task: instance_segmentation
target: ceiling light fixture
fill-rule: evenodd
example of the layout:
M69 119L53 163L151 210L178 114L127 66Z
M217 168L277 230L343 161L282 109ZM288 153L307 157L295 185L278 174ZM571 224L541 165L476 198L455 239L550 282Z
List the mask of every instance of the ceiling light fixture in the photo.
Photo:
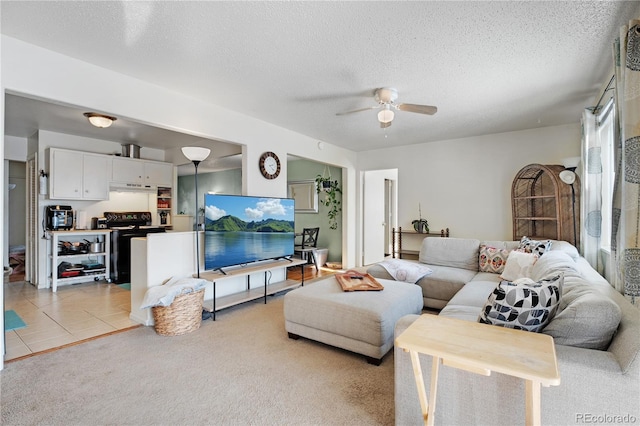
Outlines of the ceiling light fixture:
M385 108L378 112L378 119L380 123L385 123L383 124L390 123L394 118L394 112L390 109L390 105L389 104L385 104Z
M91 112L87 112L83 114L89 121L93 126L100 128L106 128L111 126L113 122L117 120L117 118L101 114Z

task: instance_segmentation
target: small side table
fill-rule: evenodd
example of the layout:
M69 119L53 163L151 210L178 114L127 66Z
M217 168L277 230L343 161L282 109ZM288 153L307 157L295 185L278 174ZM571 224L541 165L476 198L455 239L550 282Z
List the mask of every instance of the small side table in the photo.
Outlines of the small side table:
M427 314L424 314L396 338L396 345L410 353L424 421L428 425L433 425L436 399L438 374L440 364L489 376L492 371L525 379L526 417L526 425L537 425L541 424L540 399L540 388L559 385L560 381L553 338L547 335ZM427 398L418 353L433 356L429 401Z

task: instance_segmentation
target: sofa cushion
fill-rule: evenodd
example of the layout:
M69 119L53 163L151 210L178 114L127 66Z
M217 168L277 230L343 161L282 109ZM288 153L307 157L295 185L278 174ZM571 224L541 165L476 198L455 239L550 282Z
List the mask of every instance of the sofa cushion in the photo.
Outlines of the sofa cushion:
M533 240L526 236L523 236L520 241L519 247L518 248L523 250L528 253L534 253L541 257L547 250L548 252L551 248L552 244L551 240Z
M479 271L484 272L489 272L499 274L503 272L509 254L509 250L496 248L496 247L481 244L479 251Z
M485 241L481 241L480 245L484 245L510 251L518 248L520 243L520 241L504 241L492 240L489 240Z
M585 283L565 286L559 311L543 331L543 333L552 336L556 344L592 349L606 350L620 323L622 314L619 305L596 288L585 282Z
M458 291L476 275L476 272L464 269L444 266L428 265L433 272L417 281L416 284L421 287L425 298L440 300L448 302Z
M490 274L497 278L497 281L493 280L483 280L479 281L473 280L468 283L458 292L453 296L447 305L441 310L440 315L453 316L451 311L454 307L459 310L460 307L470 307L475 313L472 321L477 322L481 311L490 295L500 281L497 275Z
M575 261L564 251L555 251L553 250L548 252L543 256L537 259L530 272L530 277L535 281L543 279L549 276L554 276L561 272L566 273L564 274L572 273L579 276L578 267Z
M579 253L576 247L570 243L565 241L557 240L551 240L551 246L550 251L560 251L564 252L570 256L573 260L579 258Z
M427 264L466 269L472 271L478 271L478 261L480 240L474 239L450 238L443 238L431 237L423 240L419 256L419 261Z
M479 317L479 322L511 328L537 332L544 328L553 317L558 307L562 292L563 274L537 282L527 278L516 282L502 281L497 285L489 297Z

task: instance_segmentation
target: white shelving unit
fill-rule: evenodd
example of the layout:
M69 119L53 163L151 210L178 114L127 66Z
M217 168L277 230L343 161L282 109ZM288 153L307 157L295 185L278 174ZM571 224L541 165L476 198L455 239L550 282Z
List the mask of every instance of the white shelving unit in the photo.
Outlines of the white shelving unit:
M172 224L172 188L168 187L158 187L157 192L157 207L158 223L164 227L171 228Z
M50 231L51 237L51 274L50 279L52 291L56 292L59 285L73 284L77 283L102 280L110 281L110 230L101 229L99 230L84 230L80 231L76 230L66 231ZM105 266L103 271L100 267L99 272L64 278L58 277L58 267L61 262L65 261L70 263L74 263L92 259L94 258ZM102 252L94 253L60 254L59 244L61 241L78 242L83 242L85 239L93 242L97 239L103 243L104 250Z
M203 308L213 314L213 321L215 319L217 311L246 302L262 298L267 302L267 296L286 290L298 287L304 284L304 270L302 269L307 262L300 259L293 259L289 260L283 260L271 261L254 265L228 270L226 274L219 272L206 272L200 274L200 278L213 282L213 300L205 300ZM294 266L301 266L302 272L302 281L288 280L268 284L267 273L271 270L286 268ZM228 279L241 277L246 275L247 283L247 290L220 297L216 297L216 287ZM265 274L263 287L250 288L250 275L263 272Z

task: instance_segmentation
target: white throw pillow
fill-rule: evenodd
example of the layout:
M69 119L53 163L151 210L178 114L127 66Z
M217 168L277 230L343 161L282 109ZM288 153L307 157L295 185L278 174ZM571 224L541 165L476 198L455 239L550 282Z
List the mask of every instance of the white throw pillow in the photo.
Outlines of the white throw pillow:
M532 253L526 253L514 250L509 253L504 270L500 276L503 280L513 281L520 278L531 277L531 270L536 261L538 256Z

